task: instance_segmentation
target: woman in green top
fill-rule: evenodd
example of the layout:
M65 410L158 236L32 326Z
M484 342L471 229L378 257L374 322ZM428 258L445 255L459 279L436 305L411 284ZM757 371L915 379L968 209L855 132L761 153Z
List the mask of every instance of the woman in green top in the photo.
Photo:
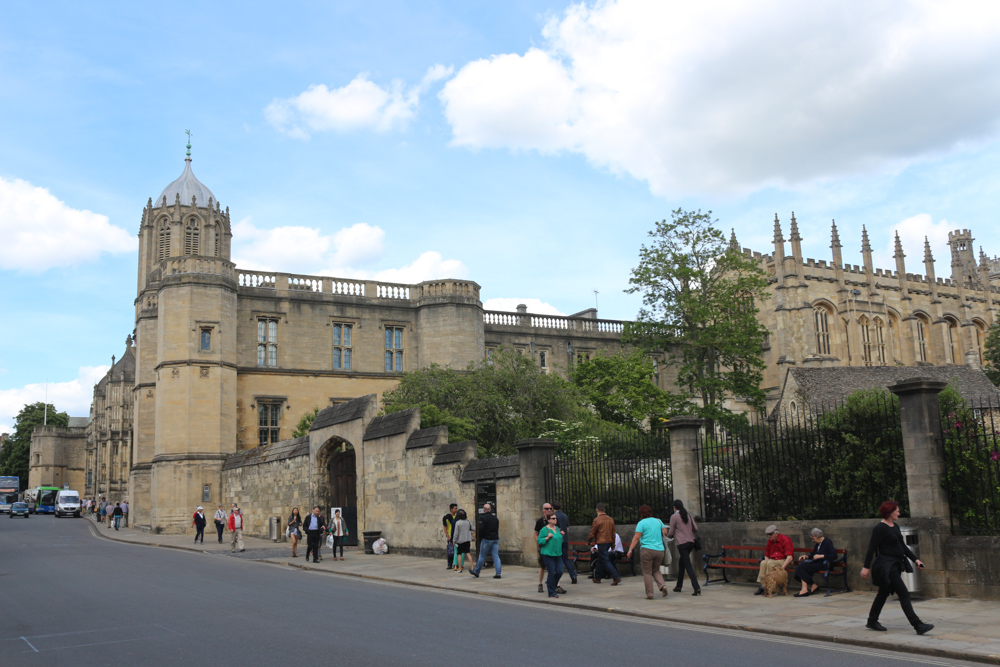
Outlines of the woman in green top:
M556 515L554 513L548 517L546 525L539 531L537 540L540 547L540 552L548 574L547 583L548 594L549 598L559 598L556 591L562 572L562 551L563 535L558 526Z
M663 563L665 554L665 539L668 529L659 519L652 517L652 510L648 505L644 505L639 508L640 520L636 526L635 532L627 555L630 559L634 549L641 544L641 564L645 587L646 599L653 599L653 582L655 581L663 596L667 596L668 592L660 568Z

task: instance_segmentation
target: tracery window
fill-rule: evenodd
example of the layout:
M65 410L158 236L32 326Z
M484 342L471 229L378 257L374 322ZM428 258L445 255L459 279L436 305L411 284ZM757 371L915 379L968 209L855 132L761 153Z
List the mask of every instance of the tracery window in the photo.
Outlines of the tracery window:
M873 365L873 346L871 332L871 326L869 320L865 317L859 318L859 325L861 334L862 348L862 359L865 366L869 366Z
M345 323L335 323L333 326L333 368L337 370L351 370L352 366L352 335L353 325Z
M924 320L918 317L916 321L917 337L917 349L919 361L926 362L927 360L927 351L926 328Z
M196 255L200 254L200 231L197 219L193 217L189 220L185 230L185 255Z
M265 445L272 444L279 441L280 428L279 426L281 409L282 405L278 403L260 403L258 407L259 431L259 445Z
M983 351L984 329L984 325L976 320L974 328L975 333L978 358L981 367L983 364Z
M947 320L948 328L948 357L953 364L957 363L957 357L955 348L957 336L956 337L957 327L957 323L950 319Z
M874 361L879 365L883 366L887 364L887 359L885 341L885 328L883 322L880 318L874 318Z
M258 318L258 327L257 367L277 367L277 328L278 320L269 318Z
M219 225L215 223L214 228L214 256L219 257L221 256L221 229Z
M158 233L157 256L159 262L170 256L170 225L169 220L163 219L160 223Z
M403 356L402 335L403 329L400 327L385 327L385 368L386 372L403 372Z
M831 352L829 326L829 314L826 308L822 306L817 306L814 310L814 314L816 337L816 353L820 355L829 355Z

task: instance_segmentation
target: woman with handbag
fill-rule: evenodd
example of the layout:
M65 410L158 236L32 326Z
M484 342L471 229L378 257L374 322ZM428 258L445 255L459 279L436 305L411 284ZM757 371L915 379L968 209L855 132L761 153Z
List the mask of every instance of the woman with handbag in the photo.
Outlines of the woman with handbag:
M878 619L885 603L890 594L896 595L906 617L918 635L922 635L931 630L934 626L921 621L913 609L909 592L902 580L901 573L913 571L908 561L913 561L921 570L925 566L905 544L896 521L899 517L900 511L898 503L890 500L883 503L879 508L879 512L883 518L874 528L860 577L866 580L871 573L873 582L879 590L870 610L866 627L871 630L885 632L886 628L879 623Z
M344 543L349 532L341 515L341 510L337 509L334 513L334 517L331 520L329 531L333 539L332 547L334 560L337 560L337 549L340 548L340 560L344 561Z
M653 583L655 582L664 597L668 594L667 588L660 568L663 563L666 549L664 540L668 529L659 519L652 517L652 509L647 505L642 505L639 509L640 520L636 526L635 533L627 553L626 557L631 559L634 549L641 544L641 564L645 589L645 599L653 599Z
M471 553L471 542L473 538L474 529L467 517L467 513L463 509L459 509L457 515L457 519L454 524L452 534L453 541L455 546L454 565L454 570L458 572L464 572L465 555Z
M673 504L675 509L674 514L670 518L667 536L675 539L679 555L678 579L673 591L681 592L686 571L694 588L693 597L702 594L690 557L693 550L700 548L699 539L697 535L698 527L693 516L689 514L680 499L676 499Z
M292 557L297 559L297 547L301 534L301 527L302 521L298 507L294 507L288 520L287 525L287 533L292 542Z

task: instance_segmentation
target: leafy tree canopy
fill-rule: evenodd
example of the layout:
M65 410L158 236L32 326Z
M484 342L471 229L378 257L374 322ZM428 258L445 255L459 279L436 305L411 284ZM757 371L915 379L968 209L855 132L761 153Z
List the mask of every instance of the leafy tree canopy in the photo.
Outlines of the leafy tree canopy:
M671 396L654 385L654 376L656 372L656 362L641 350L632 350L614 355L598 355L591 359L580 361L572 370L572 380L580 389L585 399L602 420L619 424L638 430L648 424L647 420L655 420L666 416L672 412Z
M583 406L583 400L575 386L554 375L543 373L530 357L517 354L511 349L500 347L489 360L472 363L463 371L433 365L427 368L404 373L397 387L385 393L383 397L386 413L421 406L422 428L447 423L450 440L473 439L478 441L481 456L493 456L514 453L513 445L519 439L537 437L547 430L543 423L548 419L567 421L594 418ZM425 412L428 405L434 408Z
M983 351L984 361L984 372L993 384L1000 387L1000 323L996 323L989 328L985 342Z
M292 436L294 438L298 438L307 436L311 427L319 413L319 408L315 406L312 410L304 414L293 431Z
M633 271L628 292L643 294L643 307L636 321L626 326L622 342L635 345L648 352L666 352L665 365L676 372L679 397L694 399L686 410L715 421L727 414L724 402L727 397L741 396L758 409L763 408L765 395L760 387L763 368L762 347L768 333L757 319L757 304L767 298L767 278L756 260L743 254L716 226L710 214L676 209L669 220L662 220L649 234L652 243L641 247L639 264Z
M20 477L22 489L27 487L31 435L35 426L42 425L46 420L46 404L41 401L24 406L15 418L14 431L9 440L0 451L0 475ZM58 412L52 404L47 405L47 424L55 426L68 426L69 416L64 412Z

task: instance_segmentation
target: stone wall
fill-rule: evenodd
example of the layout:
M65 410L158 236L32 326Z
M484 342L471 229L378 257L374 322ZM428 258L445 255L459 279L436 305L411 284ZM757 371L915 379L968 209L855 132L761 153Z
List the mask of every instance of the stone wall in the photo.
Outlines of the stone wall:
M308 514L310 501L309 466L309 437L304 437L249 450L244 450L229 456L223 466L222 475L222 499L204 508L210 518L220 503L228 511L234 501L240 507L246 522L245 534L261 537L268 537L270 516L277 516L281 518L282 535L288 517L293 507L299 507L301 515Z
M32 433L30 445L28 487L45 486L68 487L83 493L85 484L86 427L81 427L36 426Z

